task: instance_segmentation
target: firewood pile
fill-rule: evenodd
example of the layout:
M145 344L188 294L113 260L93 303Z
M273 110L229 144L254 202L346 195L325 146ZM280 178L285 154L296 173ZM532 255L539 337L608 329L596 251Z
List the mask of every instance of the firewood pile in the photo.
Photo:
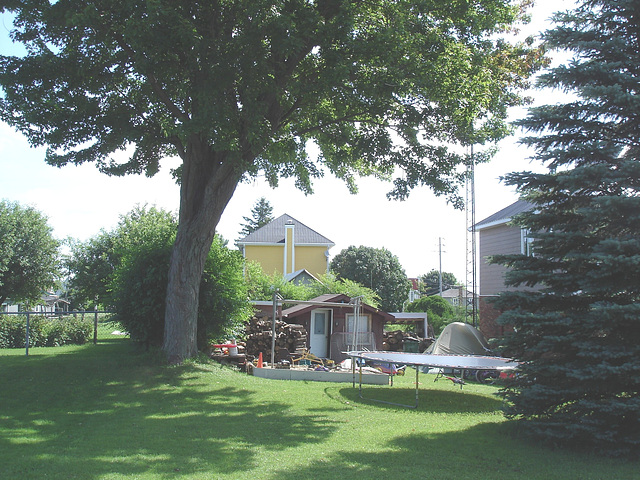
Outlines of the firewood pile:
M383 337L382 350L399 352L408 351L416 351L415 346L417 343L417 352L423 352L434 340L430 338L421 338L410 332L404 332L401 330L394 330L396 331L383 332Z
M272 322L270 317L255 317L250 320L245 329L246 334L245 347L246 355L255 357L256 359L261 351L265 359L269 357L272 346ZM276 320L276 343L275 341L276 350L285 349L290 353L300 353L306 348L307 336L307 331L302 325L294 324L289 324L283 321Z

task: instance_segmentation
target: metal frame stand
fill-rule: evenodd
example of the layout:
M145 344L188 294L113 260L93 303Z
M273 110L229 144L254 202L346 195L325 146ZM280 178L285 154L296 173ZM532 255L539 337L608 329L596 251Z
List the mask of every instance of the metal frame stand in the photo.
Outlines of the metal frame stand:
M418 405L419 397L419 385L418 381L419 377L419 367L415 366L416 373L415 388L415 405L410 405L392 402L371 398L364 397L362 394L362 362L359 367L359 397L364 400L368 400L376 402L385 404L417 409ZM391 385L393 385L393 376L389 375L391 378Z

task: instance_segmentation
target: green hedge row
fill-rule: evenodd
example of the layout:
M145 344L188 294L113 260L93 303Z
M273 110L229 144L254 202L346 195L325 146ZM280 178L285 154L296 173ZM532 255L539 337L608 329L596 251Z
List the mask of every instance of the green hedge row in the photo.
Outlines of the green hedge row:
M62 318L49 318L42 316L31 315L29 320L29 347L50 347L71 344L85 344L93 334L93 322L72 317ZM24 348L26 337L26 316L20 315L0 315L0 348Z

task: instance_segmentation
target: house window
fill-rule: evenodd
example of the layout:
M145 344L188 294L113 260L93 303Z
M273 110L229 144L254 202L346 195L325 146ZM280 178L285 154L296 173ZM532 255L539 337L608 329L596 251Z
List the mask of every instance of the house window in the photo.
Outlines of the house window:
M521 254L528 256L534 256L533 246L534 238L529 230L522 228L521 231Z
M371 319L370 315L362 315L362 314L358 316L357 332L371 332ZM355 332L355 314L346 314L346 328L347 332Z

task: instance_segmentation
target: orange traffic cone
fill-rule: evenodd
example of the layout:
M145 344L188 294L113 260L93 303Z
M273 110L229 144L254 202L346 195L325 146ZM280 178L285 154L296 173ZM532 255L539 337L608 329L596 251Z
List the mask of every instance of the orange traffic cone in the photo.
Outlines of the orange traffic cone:
M258 358L257 364L257 368L263 368L263 357L262 352L260 352Z

